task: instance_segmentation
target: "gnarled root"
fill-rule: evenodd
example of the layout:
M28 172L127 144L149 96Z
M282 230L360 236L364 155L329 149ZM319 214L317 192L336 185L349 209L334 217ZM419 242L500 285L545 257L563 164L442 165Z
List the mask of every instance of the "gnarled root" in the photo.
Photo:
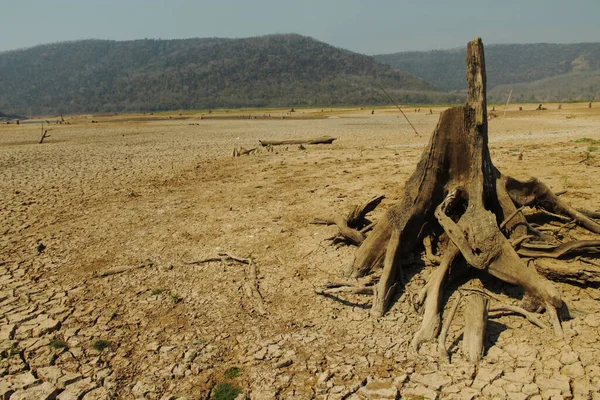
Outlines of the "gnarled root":
M415 334L411 342L411 346L414 350L418 350L420 344L428 340L434 339L439 334L441 317L439 308L443 282L453 262L460 253L457 247L450 243L440 265L433 271L427 283L420 292L417 301L418 304L424 304L424 309L423 318L420 329Z
M400 244L400 232L395 229L393 229L386 249L383 272L378 284L375 286L374 291L373 302L370 315L377 318L382 316L387 310L389 303L395 292L396 282L397 268L401 268L400 264L398 260Z
M374 269L382 264L385 256L388 243L393 229L389 219L384 217L376 225L370 234L357 250L354 261L346 272L346 277L357 278L367 275Z
M462 296L460 292L457 292L457 295L453 305L444 321L441 332L438 337L438 353L441 360L448 362L450 361L448 351L445 346L448 331L451 325L457 310L460 304L461 298Z
M468 298L468 303L465 309L465 325L463 333L463 351L471 363L476 363L481 360L483 353L483 339L487 322L487 298L478 294L471 294Z
M523 182L507 176L505 182L507 192L515 204L522 205L539 207L556 214L565 215L575 220L582 226L592 232L596 233L600 233L600 225L580 211L570 206L553 193L544 183L535 178L531 178L530 180ZM590 212L585 212L589 215L594 215Z

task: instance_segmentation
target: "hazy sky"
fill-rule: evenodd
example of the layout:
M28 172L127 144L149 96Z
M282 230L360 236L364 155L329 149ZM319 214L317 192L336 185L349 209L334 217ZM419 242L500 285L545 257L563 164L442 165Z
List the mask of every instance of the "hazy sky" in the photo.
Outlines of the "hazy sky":
M215 0L211 1L195 0L0 0L0 51L28 47L44 43L92 38L122 40L153 38L227 37L238 38L275 33L297 33L309 36L336 46L367 54L388 53L409 50L424 50L461 47L475 36L481 36L486 44L551 42L555 43L600 42L600 0L414 0L410 1L398 0Z

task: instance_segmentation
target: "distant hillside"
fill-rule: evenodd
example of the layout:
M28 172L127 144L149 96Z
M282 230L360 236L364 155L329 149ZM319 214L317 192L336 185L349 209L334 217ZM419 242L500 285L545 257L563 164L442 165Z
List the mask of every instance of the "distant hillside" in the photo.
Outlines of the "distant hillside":
M488 101L498 103L505 103L512 88L513 91L511 97L511 102L540 102L540 103L553 101L568 102L582 100L589 100L600 99L600 70L593 71L573 72L530 82L506 85L498 85L488 92Z
M585 80L590 72L600 71L600 43L581 43L577 44L524 44L490 45L485 47L486 66L489 90L501 85L510 85L545 80L544 84L548 86L544 97L545 101L554 100L556 101L586 99L593 97L600 98L600 87L596 86L595 89L585 88ZM375 56L376 59L398 69L410 72L444 90L459 91L466 89L465 70L466 49L456 49L454 50L440 50L424 52L407 52ZM578 92L559 86L568 83L583 89ZM546 80L550 78L568 75L569 79ZM533 92L522 97L532 98ZM534 96L537 101L542 99Z
M380 83L400 102L457 102L459 97L442 93L433 86L409 73L399 72L369 57L333 47L311 38L293 35L273 35L244 39L208 39L115 41L90 40L43 45L27 49L0 53L0 107L5 113L42 114L212 108L219 107L247 107L390 103L375 84Z

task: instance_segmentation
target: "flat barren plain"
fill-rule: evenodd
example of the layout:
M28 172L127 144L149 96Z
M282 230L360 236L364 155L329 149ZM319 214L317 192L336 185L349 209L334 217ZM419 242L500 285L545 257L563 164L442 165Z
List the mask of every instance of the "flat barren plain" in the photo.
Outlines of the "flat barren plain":
M397 201L437 123L441 108L404 109L419 133L418 137L396 109L358 109L218 111L208 114L65 116L65 123L43 122L49 136L39 145L43 127L30 121L0 127L0 398L21 399L173 399L236 398L269 399L480 398L543 399L600 399L600 290L598 282L586 285L556 284L571 309L578 311L563 323L564 338L556 338L551 330L538 328L519 315L496 315L487 326L484 360L476 366L467 363L460 346L463 321L460 308L448 333L451 364L438 360L434 343L424 344L416 355L408 347L421 319L413 299L434 267L420 262L421 254L415 254L414 263L405 265L407 284L383 319L369 317L371 297L348 294L332 297L316 295L315 288L328 281L340 281L357 248L329 241L338 228L310 223L315 219L342 213L378 194L386 198L368 217L375 222ZM596 210L600 209L600 104L544 105L548 110L533 111L537 105L497 107L488 126L493 163L502 171L516 178L538 177L572 206ZM234 148L254 149L260 140L323 136L337 137L332 145L279 146L232 158ZM498 282L497 294L517 305L521 290ZM565 238L594 238L580 228L563 225ZM552 262L589 269L600 268L573 258Z

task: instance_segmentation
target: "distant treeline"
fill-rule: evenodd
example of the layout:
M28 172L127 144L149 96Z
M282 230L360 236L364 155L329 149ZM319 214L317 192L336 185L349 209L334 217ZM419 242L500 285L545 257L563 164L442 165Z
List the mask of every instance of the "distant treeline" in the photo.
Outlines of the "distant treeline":
M485 49L488 90L503 86L507 92L512 85L518 84L519 92L513 100L518 101L564 101L600 98L600 89L595 78L593 85L586 84L588 79L600 70L600 43L558 44L540 44L523 44L489 45ZM465 68L466 49L462 48L453 50L441 50L422 52L407 52L375 56L376 59L400 70L410 72L445 91L466 91ZM529 86L521 84L538 82Z
M389 100L376 85L381 85L401 103L455 103L463 101L463 95L445 93L410 73L396 71L370 57L339 49L307 37L293 35L273 35L244 39L207 39L118 41L90 40L60 43L0 53L0 107L4 112L32 115L67 113L146 111L227 107L307 106L389 104Z

